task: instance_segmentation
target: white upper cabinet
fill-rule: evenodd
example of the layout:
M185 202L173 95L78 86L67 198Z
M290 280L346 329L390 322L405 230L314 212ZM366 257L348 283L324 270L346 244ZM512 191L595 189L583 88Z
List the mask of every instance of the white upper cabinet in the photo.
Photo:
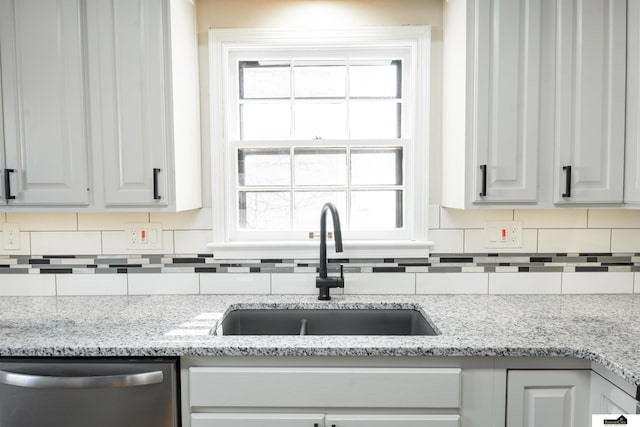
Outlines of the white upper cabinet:
M506 1L448 0L446 4L444 50L443 204L448 207L460 208L509 206L546 208L564 204L618 204L622 203L625 111L626 39L626 0L520 0Z
M24 206L87 206L91 200L88 169L88 128L85 110L86 94L85 55L83 17L83 2L79 0L0 0L0 56L2 88L2 123L4 130L2 176L2 199L4 204Z
M623 174L625 131L626 24L626 0L565 0L557 2L556 105L554 180L554 203L622 203L623 193Z
M96 162L103 166L98 179L102 184L104 204L107 208L146 207L169 207L174 211L201 207L201 189L198 84L194 14L194 4L188 0L87 0L91 75L95 77L91 99L94 128Z
M532 204L538 202L538 162L544 117L541 113L541 102L552 93L552 87L543 72L545 64L543 54L543 1L508 1L490 0L483 2L468 0L448 0L446 6L444 69L444 185L443 200L447 207L466 208L485 203L491 204L512 203Z
M538 155L540 135L540 105L541 91L545 82L541 80L542 59L541 55L542 33L542 3L538 1L521 2L493 0L475 10L475 29L473 91L475 103L472 115L476 124L471 135L472 144L476 154L474 158L473 201L477 203L488 202L537 202Z
M625 180L624 199L625 203L640 205L640 1L629 1L628 9L627 68L626 129Z
M4 129L3 120L4 118L2 102L3 96L1 68L0 70L0 173L5 171L2 169L5 168L4 149ZM5 188L4 181L0 179L0 206L6 205L7 200L5 196ZM0 60L1 62L1 55Z
M199 125L199 101L194 2L190 0L0 0L0 185L0 202L6 210L71 210L75 211L150 210L177 211L201 207L201 165Z

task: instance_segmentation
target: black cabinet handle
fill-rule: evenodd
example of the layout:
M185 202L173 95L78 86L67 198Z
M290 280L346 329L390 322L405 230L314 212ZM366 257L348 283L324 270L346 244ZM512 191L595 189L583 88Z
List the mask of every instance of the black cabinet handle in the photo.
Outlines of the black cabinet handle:
M571 173L572 167L570 166L563 166L562 168L564 172L565 170L566 176L565 189L565 193L562 194L562 197L567 198L571 197Z
M482 174L481 183L481 191L479 194L480 197L485 197L487 194L487 166L488 165L484 164L479 166Z
M161 196L159 195L158 184L158 175L161 170L160 168L153 168L153 191L154 197L153 195L154 200L160 200Z
M16 198L15 196L11 195L10 174L16 171L13 169L5 169L5 177L4 175L5 181L5 196L7 200L12 200Z

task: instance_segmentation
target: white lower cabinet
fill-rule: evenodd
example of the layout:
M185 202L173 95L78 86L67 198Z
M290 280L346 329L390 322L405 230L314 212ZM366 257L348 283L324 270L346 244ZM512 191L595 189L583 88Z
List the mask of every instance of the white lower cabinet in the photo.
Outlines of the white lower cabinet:
M509 370L507 376L507 427L581 427L590 425L589 399L591 370Z
M635 399L613 384L605 379L595 372L591 372L591 414L636 414L636 408L638 403Z
M493 382L494 368L490 358L477 362L480 366L465 368L467 360L440 358L436 360L418 360L414 358L324 358L309 360L298 358L247 358L242 366L232 359L185 358L182 364L182 405L183 427L504 427L504 416L496 418L490 402L495 401ZM504 414L503 406L497 412Z
M592 414L635 414L638 403L633 397L639 390L602 366L582 359L520 357L415 357L337 357L294 357L232 358L183 358L181 362L183 427L589 427Z

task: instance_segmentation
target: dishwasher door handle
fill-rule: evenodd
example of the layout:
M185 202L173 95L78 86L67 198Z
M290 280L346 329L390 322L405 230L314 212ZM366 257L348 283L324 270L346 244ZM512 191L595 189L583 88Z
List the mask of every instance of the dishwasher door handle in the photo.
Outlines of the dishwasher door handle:
M0 370L0 384L37 389L74 389L97 388L108 388L129 387L149 385L162 383L164 379L164 375L162 371L156 371L133 374L117 375L93 376L65 377L36 375L10 372Z

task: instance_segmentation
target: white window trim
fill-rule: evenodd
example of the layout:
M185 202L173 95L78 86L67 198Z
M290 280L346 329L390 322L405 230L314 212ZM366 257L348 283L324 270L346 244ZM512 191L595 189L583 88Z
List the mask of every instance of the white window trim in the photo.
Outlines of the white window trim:
M415 141L413 145L413 175L406 178L413 180L414 210L406 215L412 215L414 227L411 240L395 241L362 241L344 240L345 252L338 255L345 258L372 257L428 257L428 248L434 244L427 240L428 222L428 201L429 129L430 109L429 100L431 41L430 27L420 26L395 27L360 28L333 30L299 30L247 29L209 30L210 104L210 127L212 183L213 242L207 245L213 249L215 258L226 259L264 258L265 254L273 258L318 258L317 241L284 242L233 242L228 240L226 204L230 202L224 178L231 172L225 154L225 141L227 134L227 119L225 115L228 95L223 83L223 70L228 69L227 59L229 50L248 45L253 49L262 46L290 46L291 40L295 40L296 47L308 45L312 46L320 44L324 46L367 43L375 42L409 47L413 50L416 72L424 77L416 79L415 116L423 120L413 120L411 124Z

